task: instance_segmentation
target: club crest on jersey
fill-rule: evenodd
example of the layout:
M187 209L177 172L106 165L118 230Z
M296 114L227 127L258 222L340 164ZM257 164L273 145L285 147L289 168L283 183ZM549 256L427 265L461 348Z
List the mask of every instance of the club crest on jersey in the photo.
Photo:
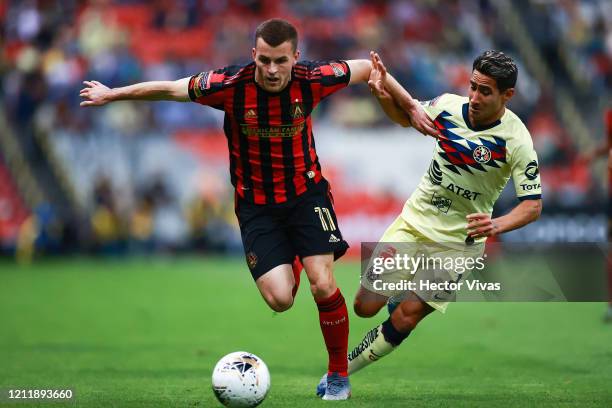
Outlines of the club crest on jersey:
M290 113L291 117L294 119L303 118L304 116L304 108L302 102L301 102L297 100L295 102L291 104Z
M490 149L485 146L479 146L474 150L473 154L473 158L478 162L484 164L489 162L491 158L491 153Z
M449 119L451 114L443 110L434 121L436 128L441 132L437 142L439 149L438 154L447 163L443 166L456 174L461 175L461 170L473 175L475 170L486 172L491 168L501 168L500 163L503 164L507 163L507 154L506 141L500 137L492 136L489 138L480 137L476 140L470 140L455 133L450 130L459 127Z
M330 63L330 65L336 77L341 77L345 75L344 69L343 68L341 64L337 63Z

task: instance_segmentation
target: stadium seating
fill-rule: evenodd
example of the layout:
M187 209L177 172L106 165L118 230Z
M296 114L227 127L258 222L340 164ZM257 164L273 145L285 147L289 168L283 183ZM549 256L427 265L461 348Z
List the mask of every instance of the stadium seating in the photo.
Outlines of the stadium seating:
M537 108L553 105L501 24L493 3L485 1L443 3L394 1L368 2L286 2L256 1L190 2L113 1L69 4L60 1L0 3L0 21L6 28L4 55L9 64L4 95L14 130L31 121L49 131L49 146L68 175L81 207L92 212L95 180L102 175L108 177L121 203L119 209L125 219L130 219L141 192L153 176L161 175L172 187L178 212L204 195L223 197L229 207L232 195L227 176L225 142L219 132L223 118L220 112L191 104L156 103L147 105L126 103L101 109L78 109L78 92L84 79L96 79L112 87L144 80L182 78L206 69L249 61L253 29L263 20L277 14L295 22L300 32L303 59L363 58L371 48L381 52L390 71L418 98L425 101L443 92L465 93L472 58L483 49L497 47L509 51L519 64L520 74L517 94L510 106L530 127L537 150L541 151L547 210L575 208L604 199L587 163L581 160L573 134L559 124L560 112ZM361 220L344 228L371 232L373 240L394 209L405 199L424 171L414 166L394 176L393 163L362 163L364 170L358 171L345 159L341 148L355 144L363 133L388 134L392 126L363 87L354 87L322 103L317 112L317 141L326 173L334 182L341 219ZM565 67L576 94L581 75L587 75L590 96L609 85L611 63L603 45L609 31L596 12L604 7L605 0L556 4L531 0L521 0L517 11L526 22L536 14L550 22L555 41L563 45ZM548 38L532 24L527 31L540 54L546 56ZM381 215L376 228L364 228L364 219L353 210L358 201L364 213ZM405 162L418 162L428 151L419 149L405 153ZM354 142L334 142L333 132L337 129L348 135L355 135ZM28 84L31 77L42 79L32 104ZM592 136L602 132L597 120L588 120ZM503 195L499 210L513 206L512 196ZM368 186L379 183L378 191ZM348 156L357 159L357 151ZM355 233L356 240L365 236Z

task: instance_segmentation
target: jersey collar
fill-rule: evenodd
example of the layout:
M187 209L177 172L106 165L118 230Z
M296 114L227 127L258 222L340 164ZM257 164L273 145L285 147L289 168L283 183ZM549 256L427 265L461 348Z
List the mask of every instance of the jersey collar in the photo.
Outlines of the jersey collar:
M501 118L496 121L488 125L482 126L473 126L470 121L468 113L469 103L465 103L464 105L463 103L462 110L463 118L466 124L470 130L477 131L481 131L490 129L500 124L501 122Z

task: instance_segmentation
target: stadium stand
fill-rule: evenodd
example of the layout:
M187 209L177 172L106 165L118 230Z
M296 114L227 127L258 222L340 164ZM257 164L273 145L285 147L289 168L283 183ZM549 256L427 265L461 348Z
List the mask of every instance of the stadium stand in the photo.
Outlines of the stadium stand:
M338 1L280 2L265 0L191 1L115 1L98 2L60 1L1 3L0 12L2 27L2 95L11 126L21 139L20 145L37 178L42 179L49 203L66 219L94 220L97 209L95 187L103 177L116 204L117 227L116 238L120 241L156 242L173 250L193 247L193 242L229 250L239 242L235 221L222 208L231 208L232 193L228 181L223 137L218 132L223 119L219 112L192 104L165 103L137 104L128 102L103 108L103 113L78 108L81 81L92 78L113 87L144 80L181 78L208 69L248 61L254 27L267 17L282 16L296 23L300 32L303 58L365 58L370 48L380 51L394 76L419 99L427 100L443 92L465 93L472 58L484 48L506 49L518 60L520 72L517 96L510 106L528 124L541 159L547 211L587 209L602 212L601 180L593 176L591 165L579 159L584 146L564 123L563 112L554 104L555 92L540 81L531 59L502 24L496 1ZM566 86L586 124L593 145L601 133L598 112L610 83L611 8L606 0L566 1L521 0L517 18L527 23L525 33L558 86ZM345 230L369 230L373 240L416 184L424 169L411 167L407 185L394 190L383 175L367 183L354 176L356 170L343 164L343 152L334 147L333 129L339 129L358 144L361 129L376 129L380 149L393 149L395 137L387 135L391 125L362 86L319 106L321 152L323 164L336 188L340 219L349 220ZM146 200L146 191L156 180L167 187L169 199L162 203ZM78 222L84 242L97 242L102 230L90 222ZM354 153L363 173L382 174ZM431 147L419 144L405 160L409 161ZM375 228L364 227L366 217L379 218ZM512 194L507 193L498 211L512 204ZM193 215L208 211L206 226ZM210 225L223 232L210 239ZM364 210L356 213L354 203L367 203ZM353 243L369 237L355 232ZM586 104L587 95L596 95L598 100ZM142 227L153 213L150 229ZM387 175L396 170L384 168Z

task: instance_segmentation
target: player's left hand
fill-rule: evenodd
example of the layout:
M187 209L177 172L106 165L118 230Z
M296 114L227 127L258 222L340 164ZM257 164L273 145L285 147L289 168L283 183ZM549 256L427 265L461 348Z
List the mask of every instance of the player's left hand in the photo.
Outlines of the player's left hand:
M469 237L475 238L488 237L497 235L500 231L498 226L489 214L483 213L473 213L466 216L468 222L467 227L467 232Z

